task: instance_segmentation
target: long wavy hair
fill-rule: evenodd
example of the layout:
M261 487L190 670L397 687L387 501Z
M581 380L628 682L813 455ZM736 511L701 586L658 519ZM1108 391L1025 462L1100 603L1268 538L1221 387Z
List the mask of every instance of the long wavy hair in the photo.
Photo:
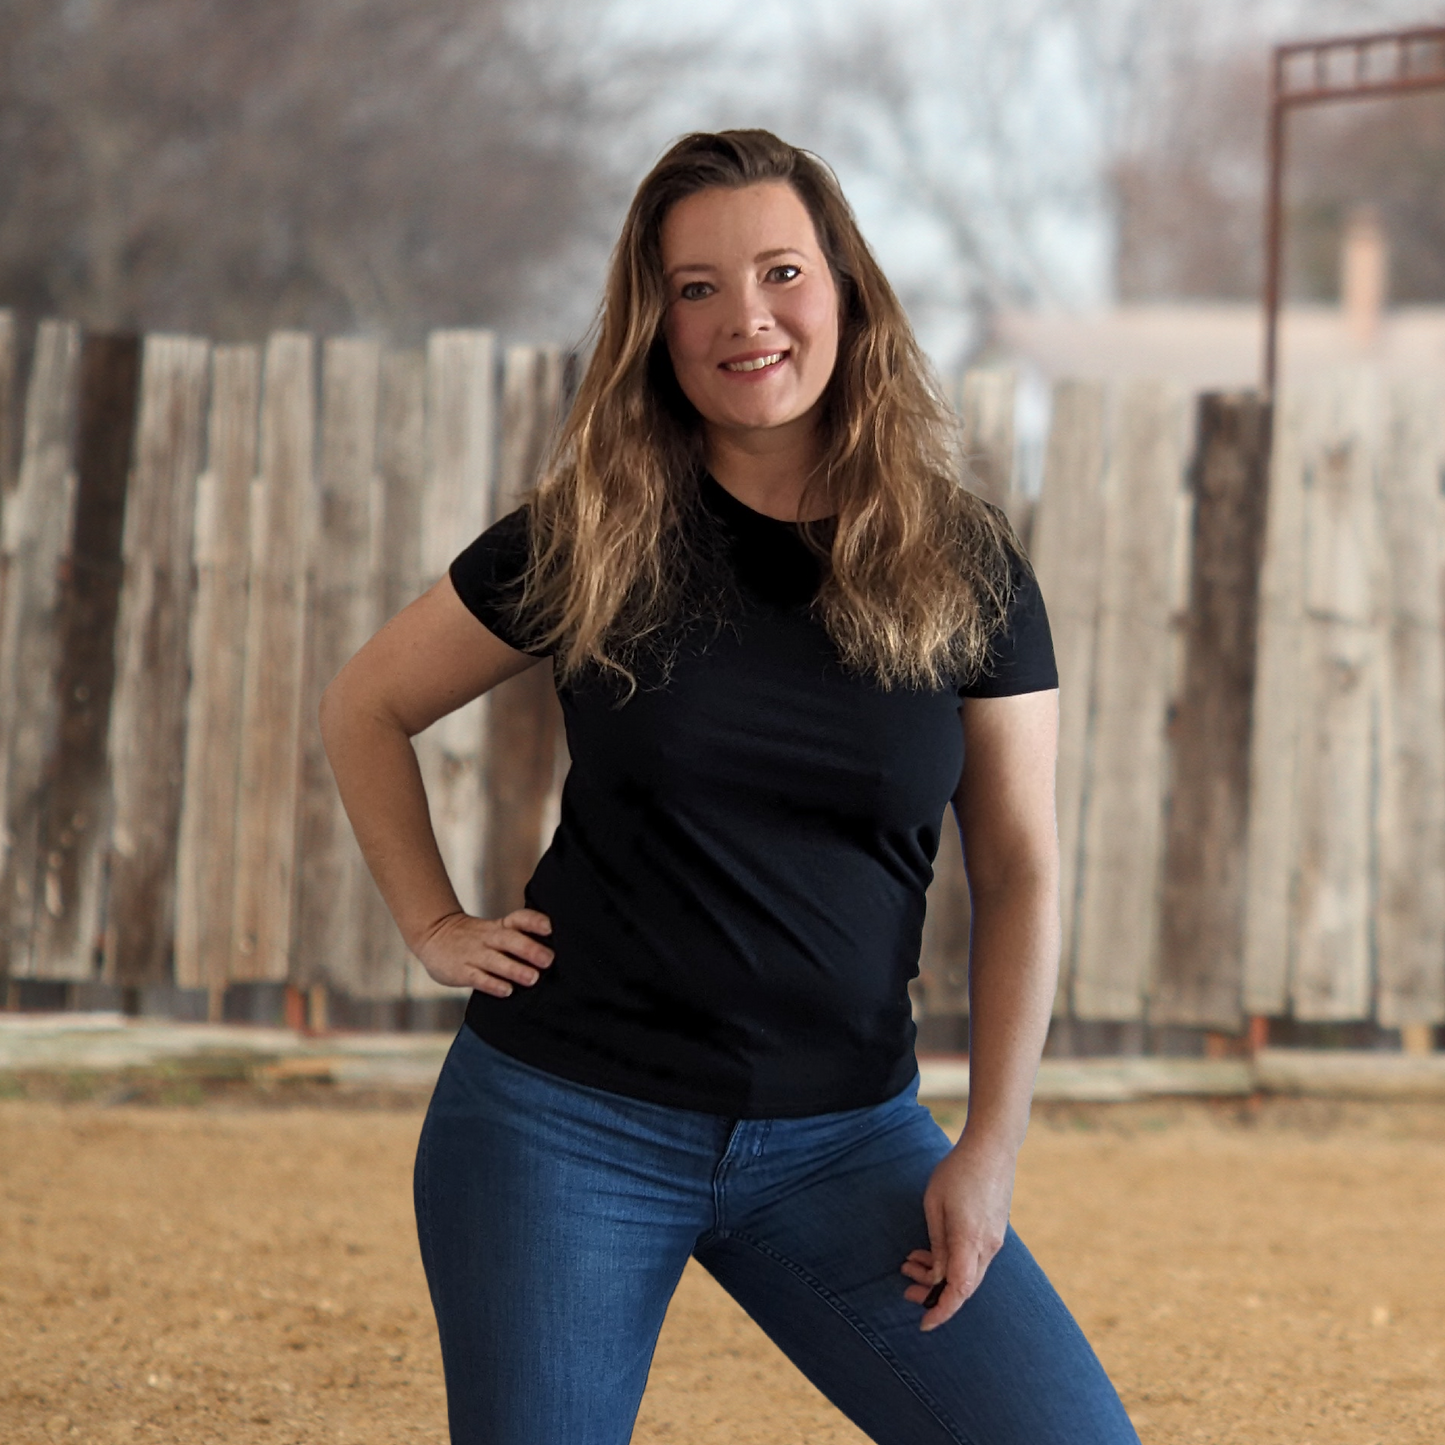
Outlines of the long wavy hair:
M687 526L705 459L703 422L676 382L662 329L669 301L661 255L662 222L673 205L698 191L775 182L789 184L807 209L840 297L838 357L820 408L821 460L806 486L804 511L825 498L830 521L803 525L804 536L826 561L815 608L846 667L873 676L882 686L939 687L980 668L1006 608L1016 542L1005 518L963 487L955 418L937 388L900 304L871 253L832 171L816 157L758 129L690 134L672 145L643 181L632 202L611 261L591 355L548 465L529 499L532 548L519 608L540 622L538 643L553 650L563 680L599 667L635 687L633 667L643 643L665 635L682 606L688 563Z

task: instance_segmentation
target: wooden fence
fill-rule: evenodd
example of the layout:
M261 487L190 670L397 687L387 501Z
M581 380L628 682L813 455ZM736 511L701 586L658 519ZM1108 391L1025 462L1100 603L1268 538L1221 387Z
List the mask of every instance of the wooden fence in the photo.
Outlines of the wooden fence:
M10 979L178 988L217 1001L235 985L271 983L358 1000L443 994L407 955L359 859L314 727L319 693L344 659L529 485L562 404L565 358L476 331L434 332L423 353L389 352L373 341L278 333L262 348L179 337L90 337L64 321L39 326L22 386L16 326L0 312L0 842L0 971ZM1029 546L1049 603L1062 681L1059 798L1065 941L1058 1019L1238 1031L1252 1015L1421 1027L1445 1020L1445 652L1441 626L1445 378L1391 384L1365 371L1283 393L1275 424L1251 396L1193 398L1162 381L1057 384L1039 494L1018 487L1011 374L976 370L955 388L977 487L1009 510ZM439 840L465 906L496 913L512 907L554 824L565 754L549 674L538 668L452 715L416 740ZM949 835L937 868L916 1005L926 1019L958 1019L966 1010L967 891L956 839Z

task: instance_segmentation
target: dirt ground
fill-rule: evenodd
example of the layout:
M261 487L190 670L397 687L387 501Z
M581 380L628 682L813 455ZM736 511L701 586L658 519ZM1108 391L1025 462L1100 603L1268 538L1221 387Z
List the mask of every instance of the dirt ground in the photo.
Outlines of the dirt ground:
M0 1101L0 1440L9 1445L57 1441L250 1445L439 1442L446 1438L438 1353L412 1228L408 1181L420 1107L340 1107L243 1095L177 1104L40 1099ZM1445 1106L1273 1102L1040 1107L1021 1166L1014 1221L1090 1334L1148 1445L1407 1445L1445 1439ZM667 1321L634 1440L640 1445L862 1441L699 1270L689 1271Z

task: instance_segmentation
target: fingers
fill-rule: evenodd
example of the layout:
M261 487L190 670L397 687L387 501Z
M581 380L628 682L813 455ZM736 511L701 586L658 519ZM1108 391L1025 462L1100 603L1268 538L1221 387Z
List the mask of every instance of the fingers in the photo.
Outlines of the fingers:
M516 986L533 987L553 961L553 951L536 936L552 932L549 918L535 910L520 908L498 922L458 916L427 950L423 958L432 976L445 984L472 988L495 997L508 997Z
M523 908L510 913L501 920L502 924L510 928L523 930L533 934L550 935L552 928L549 917L539 911L527 908Z
M926 1333L949 1321L972 1293L982 1273L971 1267L961 1270L963 1278L957 1279L944 1276L920 1302L927 1307L919 1327Z
M513 928L499 925L491 925L495 931L488 934L485 941L487 948L501 957L518 961L524 965L531 965L528 971L533 974L531 981L535 981L535 971L548 967L554 959L553 951L531 935ZM509 972L508 977L517 977Z
M948 1252L921 1249L912 1251L899 1269L910 1282L903 1294L906 1299L925 1308L919 1328L928 1333L948 1321L977 1289L998 1247L966 1236L953 1241Z

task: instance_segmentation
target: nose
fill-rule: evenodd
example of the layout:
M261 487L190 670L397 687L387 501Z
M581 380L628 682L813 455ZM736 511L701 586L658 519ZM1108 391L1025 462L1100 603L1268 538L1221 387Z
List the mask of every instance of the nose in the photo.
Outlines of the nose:
M773 325L773 316L764 291L755 278L749 277L743 285L734 291L735 303L728 320L730 335L739 338L746 338L771 330Z

